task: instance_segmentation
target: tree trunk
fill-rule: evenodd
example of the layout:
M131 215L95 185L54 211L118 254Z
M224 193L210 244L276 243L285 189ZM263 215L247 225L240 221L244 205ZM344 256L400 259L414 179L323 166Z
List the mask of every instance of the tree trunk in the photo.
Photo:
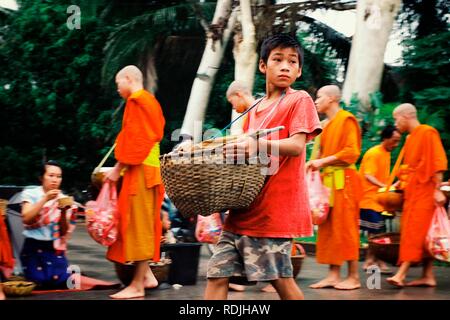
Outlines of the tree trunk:
M215 13L207 35L207 42L191 91L181 131L182 134L188 134L192 136L195 142L201 141L203 122L205 113L216 74L219 68L236 19L236 15L234 11L232 13L232 0L219 0L217 3Z
M343 93L343 98L346 103L350 102L352 95L356 93L361 104L362 112L370 111L370 103L369 94L373 93L379 90L381 82L384 65L384 55L389 36L392 29L395 18L401 4L401 0L361 0L357 2L356 32L353 37L350 55L349 64L344 82Z
M255 27L252 20L251 4L249 0L240 0L240 20L241 30L234 35L234 44L233 53L235 61L235 79L241 82L247 86L251 92L253 87L258 57L256 50L257 45ZM231 134L238 134L242 133L243 120L241 118L231 126ZM232 121L240 115L232 109Z

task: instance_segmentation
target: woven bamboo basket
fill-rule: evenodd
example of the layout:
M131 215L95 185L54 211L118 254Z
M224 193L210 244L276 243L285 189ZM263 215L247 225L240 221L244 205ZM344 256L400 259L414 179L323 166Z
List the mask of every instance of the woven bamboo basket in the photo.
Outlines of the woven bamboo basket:
M32 292L36 285L34 282L24 281L8 281L3 283L2 284L2 285L5 295L10 296L24 296L31 295Z
M162 178L167 194L176 207L186 217L198 215L207 216L217 212L221 212L230 209L239 209L248 207L258 195L264 184L266 177L263 172L264 165L259 157L248 161L236 163L225 159L222 152L222 146L235 140L242 136L233 135L204 141L194 146L189 150L182 153L174 152L161 156L161 168ZM276 127L276 128L260 130L252 134L256 139L284 128L285 127Z
M4 199L0 199L0 216L5 216L6 214L6 210L8 202L8 201Z

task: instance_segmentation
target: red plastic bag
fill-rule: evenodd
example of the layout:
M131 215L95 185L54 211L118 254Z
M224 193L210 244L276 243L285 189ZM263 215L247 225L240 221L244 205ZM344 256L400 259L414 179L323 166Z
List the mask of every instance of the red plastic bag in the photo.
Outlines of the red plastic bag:
M116 184L108 179L103 185L96 201L89 201L86 205L87 211L86 209L87 228L89 235L97 242L105 246L110 246L117 240L118 232L118 209Z
M426 238L426 242L427 248L431 255L436 259L441 261L450 262L450 222L446 212L444 208L439 206L435 210L432 220L431 225Z
M222 223L220 213L214 213L208 216L204 216L198 215L197 219L197 223L195 233L195 235L198 241L204 243L216 244L218 240L222 230Z
M315 171L309 170L306 174L306 178L309 196L309 201L313 224L319 225L326 221L329 211L329 202L330 190L323 185L319 171Z

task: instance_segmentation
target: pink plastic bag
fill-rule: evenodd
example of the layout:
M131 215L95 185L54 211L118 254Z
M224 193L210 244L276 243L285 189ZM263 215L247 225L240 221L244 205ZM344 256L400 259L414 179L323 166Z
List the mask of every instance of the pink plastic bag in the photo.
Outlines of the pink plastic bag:
M309 196L309 201L313 224L319 225L326 221L329 211L329 202L330 190L323 185L319 171L315 171L309 170L306 174L306 178Z
M118 232L118 207L116 186L114 182L107 180L103 185L96 201L89 201L86 205L87 211L86 209L87 228L89 235L97 242L105 246L110 246L117 240Z
M437 207L435 210L430 228L427 235L426 240L427 249L434 258L441 261L450 262L450 222L446 212L443 207Z
M198 215L197 219L197 223L195 233L196 238L199 242L206 243L215 244L218 240L222 230L222 223L220 213L214 213L208 216L204 216Z

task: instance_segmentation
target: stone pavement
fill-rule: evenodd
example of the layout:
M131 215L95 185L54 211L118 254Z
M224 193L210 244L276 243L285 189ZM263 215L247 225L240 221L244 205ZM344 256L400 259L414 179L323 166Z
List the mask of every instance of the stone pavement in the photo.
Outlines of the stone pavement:
M313 256L308 256L304 261L301 272L297 278L297 282L302 290L307 300L432 300L450 300L450 267L435 267L438 284L437 288L408 288L400 289L394 288L384 281L387 276L381 275L381 289L368 289L366 282L369 275L360 270L362 286L361 290L341 291L333 289L326 289L314 290L307 287L320 279L327 273L327 266L317 264ZM83 223L79 223L69 245L68 256L70 264L79 266L83 274L103 280L118 282L113 264L105 259L105 253L106 249L92 240L87 233ZM146 300L202 300L206 282L206 268L209 257L208 251L205 244L202 248L197 283L196 285L183 286L177 290L172 287L164 289L147 290ZM118 290L93 291L36 294L26 297L8 299L40 300L102 300L109 299L108 295ZM261 283L254 286L248 286L245 292L230 292L229 299L236 300L278 300L277 294L271 293L264 293L259 290L265 285ZM410 274L411 279L420 276L421 268L412 268Z

